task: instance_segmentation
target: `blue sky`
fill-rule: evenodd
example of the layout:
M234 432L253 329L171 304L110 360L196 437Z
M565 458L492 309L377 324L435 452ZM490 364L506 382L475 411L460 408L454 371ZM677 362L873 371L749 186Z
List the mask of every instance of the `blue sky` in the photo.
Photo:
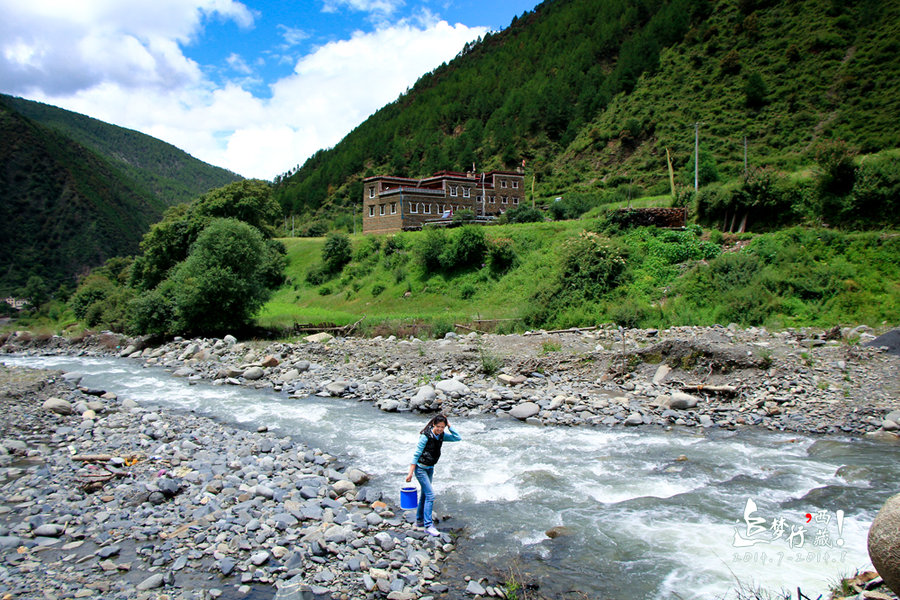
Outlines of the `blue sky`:
M250 177L271 178L300 164L317 149L333 146L365 118L410 87L418 77L455 56L466 42L506 27L513 18L536 6L536 0L313 0L295 2L215 0L0 0L0 91L66 108L161 138L206 161Z

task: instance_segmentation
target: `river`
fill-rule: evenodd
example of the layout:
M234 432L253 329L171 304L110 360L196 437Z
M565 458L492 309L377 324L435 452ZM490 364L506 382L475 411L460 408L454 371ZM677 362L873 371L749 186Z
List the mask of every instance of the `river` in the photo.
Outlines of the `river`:
M451 516L444 526L462 527L469 541L460 544L461 560L482 565L516 565L541 577L543 592L550 595L576 589L594 599L734 598L738 587L796 594L797 587L810 599L825 593L839 578L871 567L866 548L867 529L884 501L899 490L900 466L898 447L857 439L782 434L748 429L741 431L645 428L543 428L491 416L451 420L464 441L446 445L435 475L437 513ZM84 385L108 390L147 406L195 411L222 421L250 427L262 425L339 456L372 475L371 484L399 502L399 490L425 416L407 413L384 413L367 403L333 398L292 399L275 392L191 382L127 359L0 356L4 364L82 372ZM545 532L557 526L561 535L550 540Z

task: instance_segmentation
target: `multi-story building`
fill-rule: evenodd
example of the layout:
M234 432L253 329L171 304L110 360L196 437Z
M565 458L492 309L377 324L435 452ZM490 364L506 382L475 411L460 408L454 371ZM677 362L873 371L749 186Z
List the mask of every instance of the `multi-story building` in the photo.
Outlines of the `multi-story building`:
M363 204L363 233L385 233L422 228L426 222L450 220L452 214L461 210L470 210L478 217L499 215L524 201L524 177L522 171L492 171L481 174L441 171L428 178L416 179L391 176L375 176L364 179Z

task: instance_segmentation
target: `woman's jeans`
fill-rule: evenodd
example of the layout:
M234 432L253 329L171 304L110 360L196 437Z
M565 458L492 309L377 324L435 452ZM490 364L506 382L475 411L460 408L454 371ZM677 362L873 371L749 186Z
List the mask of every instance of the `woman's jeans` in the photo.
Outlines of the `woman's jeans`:
M414 472L416 478L420 485L420 492L417 510L417 515L416 519L418 523L423 523L425 528L429 527L433 525L432 513L434 500L434 494L432 482L434 467L424 467L416 464Z

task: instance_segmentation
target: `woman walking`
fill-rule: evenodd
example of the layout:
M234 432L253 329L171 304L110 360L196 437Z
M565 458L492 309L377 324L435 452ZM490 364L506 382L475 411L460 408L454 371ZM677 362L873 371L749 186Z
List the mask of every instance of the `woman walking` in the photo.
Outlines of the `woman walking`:
M426 533L437 537L441 533L434 527L432 513L434 498L432 483L434 467L441 455L442 442L454 442L462 440L459 434L450 427L446 416L439 414L431 419L421 431L418 444L405 481L410 482L414 474L420 485L420 493L417 510L417 525L425 528Z

